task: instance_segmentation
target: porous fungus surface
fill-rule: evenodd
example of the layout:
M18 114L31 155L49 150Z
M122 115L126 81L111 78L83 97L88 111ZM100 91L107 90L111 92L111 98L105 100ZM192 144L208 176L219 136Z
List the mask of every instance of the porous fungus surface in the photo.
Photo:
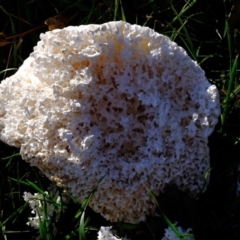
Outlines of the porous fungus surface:
M42 170L44 174L59 185L68 188L75 197L82 202L94 187L101 180L90 204L91 208L111 221L122 221L135 223L145 219L146 215L154 213L155 206L148 194L147 188L157 194L163 191L167 184L176 184L178 188L194 195L204 186L204 175L209 169L209 157L207 138L212 132L220 113L218 93L216 87L208 82L202 69L187 55L186 51L168 38L148 28L119 21L96 25L70 27L41 34L40 39L33 52L14 75L2 81L0 85L0 139L10 145L19 147L22 158Z

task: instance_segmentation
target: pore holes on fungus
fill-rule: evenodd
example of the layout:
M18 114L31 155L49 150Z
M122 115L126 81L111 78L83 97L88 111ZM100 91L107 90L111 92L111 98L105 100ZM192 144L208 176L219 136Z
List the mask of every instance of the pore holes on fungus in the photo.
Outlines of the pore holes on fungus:
M116 222L121 221L136 223L145 220L147 214L155 214L155 206L147 190L148 188L157 196L169 184L174 184L180 189L194 196L206 185L204 176L210 167L209 159L208 138L217 123L220 112L218 90L206 79L204 71L187 55L186 51L168 38L148 28L120 21L101 24L85 25L50 31L40 35L40 40L32 53L14 75L2 81L0 85L0 139L10 145L19 147L22 158L32 165L37 167L50 179L58 185L67 188L81 202L86 198L91 190L98 186L89 205L93 210L100 213L107 219Z

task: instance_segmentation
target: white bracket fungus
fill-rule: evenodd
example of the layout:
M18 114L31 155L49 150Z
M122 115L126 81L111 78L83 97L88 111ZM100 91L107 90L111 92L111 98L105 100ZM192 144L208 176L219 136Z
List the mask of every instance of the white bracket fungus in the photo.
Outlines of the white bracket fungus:
M212 132L220 114L219 100L217 88L208 82L202 69L187 55L186 51L168 38L148 28L121 22L108 22L101 25L88 25L55 30L40 35L41 39L28 59L26 59L16 74L2 81L0 85L0 139L8 144L21 148L20 152L23 159L42 170L44 174L59 185L67 187L78 200L82 201L104 175L90 204L93 209L112 221L124 221L134 223L144 220L146 215L154 213L155 206L148 194L147 188L156 194L162 192L167 184L176 184L178 188L194 195L198 193L204 184L204 176L209 168L209 158L207 138Z

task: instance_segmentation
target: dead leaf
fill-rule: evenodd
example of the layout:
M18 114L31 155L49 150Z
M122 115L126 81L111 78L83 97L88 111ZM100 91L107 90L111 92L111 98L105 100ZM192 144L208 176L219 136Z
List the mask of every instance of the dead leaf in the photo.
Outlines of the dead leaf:
M3 46L4 46L8 44L12 43L14 42L9 42L7 41L7 37L2 31L0 34L0 47Z
M67 18L65 14L60 14L58 15L57 15L53 17L47 19L44 23L44 24L48 26L49 31L56 29L61 29L67 26Z

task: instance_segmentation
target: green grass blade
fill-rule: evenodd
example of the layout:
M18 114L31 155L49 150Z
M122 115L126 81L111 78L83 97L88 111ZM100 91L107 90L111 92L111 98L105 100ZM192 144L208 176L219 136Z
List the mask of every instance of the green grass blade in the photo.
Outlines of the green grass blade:
M114 2L113 17L113 21L115 21L119 20L119 17L122 21L126 21L126 18L124 10L122 3L122 1L120 0L115 0ZM121 14L118 18L118 11L120 5Z
M18 183L20 183L26 186L31 187L39 193L41 194L53 204L54 206L59 207L63 209L67 209L67 207L65 205L57 203L55 199L53 199L50 195L46 193L40 188L35 184L33 182L26 180L28 181L24 181L19 179L8 178Z
M79 226L79 238L80 240L84 240L86 239L85 232L85 228L87 224L84 220L85 214L86 209L90 202L93 196L93 195L97 189L97 188L99 184L103 179L106 176L104 176L98 181L97 185L96 185L82 204L81 208L79 210L75 215L75 218L77 218L81 215Z
M158 203L155 196L152 192L151 190L147 189L148 192L151 198L159 210L161 214L161 215L165 221L172 230L176 235L179 239L183 240L185 239L183 235L180 233L176 227L166 215Z
M179 14L176 9L170 0L169 3L171 7L171 8L175 14L176 16L176 20L178 20L181 27L181 29L183 29L185 36L187 39L187 43L183 40L183 37L182 40L184 41L185 45L187 48L192 57L196 62L197 60L196 51L194 47L194 45L188 32L185 26L186 22L187 24L187 20L184 22L182 21L181 16L182 15L181 13L185 12L185 11L184 7Z
M85 227L84 216L85 218L85 212L84 210L81 216L79 227L79 240L86 240Z
M20 153L16 153L18 154L14 154L10 156L3 158L2 159L2 160L6 160L11 159L14 157L18 157L21 156Z
M236 56L231 69L230 70L230 76L228 86L227 94L225 99L223 103L223 112L221 116L221 117L222 123L221 121L222 127L222 132L224 127L225 126L228 113L230 105L230 99L231 97L233 84L238 63L238 55Z
M122 2L123 1L119 0L120 1L121 15L121 20L126 21L126 18L125 13L123 7Z
M7 222L11 220L15 217L18 217L22 212L28 205L28 203L25 203L24 205L20 207L8 217L7 216L7 220L6 218L4 222L3 220L3 225L6 225Z
M91 17L93 14L94 9L95 5L95 0L94 0L92 4L92 7L87 17L86 21L87 25L90 21Z
M114 9L113 13L114 11L113 21L116 21L117 19L117 15L118 7L119 3L118 0L115 0L114 5Z
M167 30L169 27L170 26L175 22L177 21L179 17L180 17L188 11L196 4L198 0L189 0L185 5L185 6L179 14L170 22L163 28L162 32L168 31ZM166 2L171 4L171 2L169 1Z

